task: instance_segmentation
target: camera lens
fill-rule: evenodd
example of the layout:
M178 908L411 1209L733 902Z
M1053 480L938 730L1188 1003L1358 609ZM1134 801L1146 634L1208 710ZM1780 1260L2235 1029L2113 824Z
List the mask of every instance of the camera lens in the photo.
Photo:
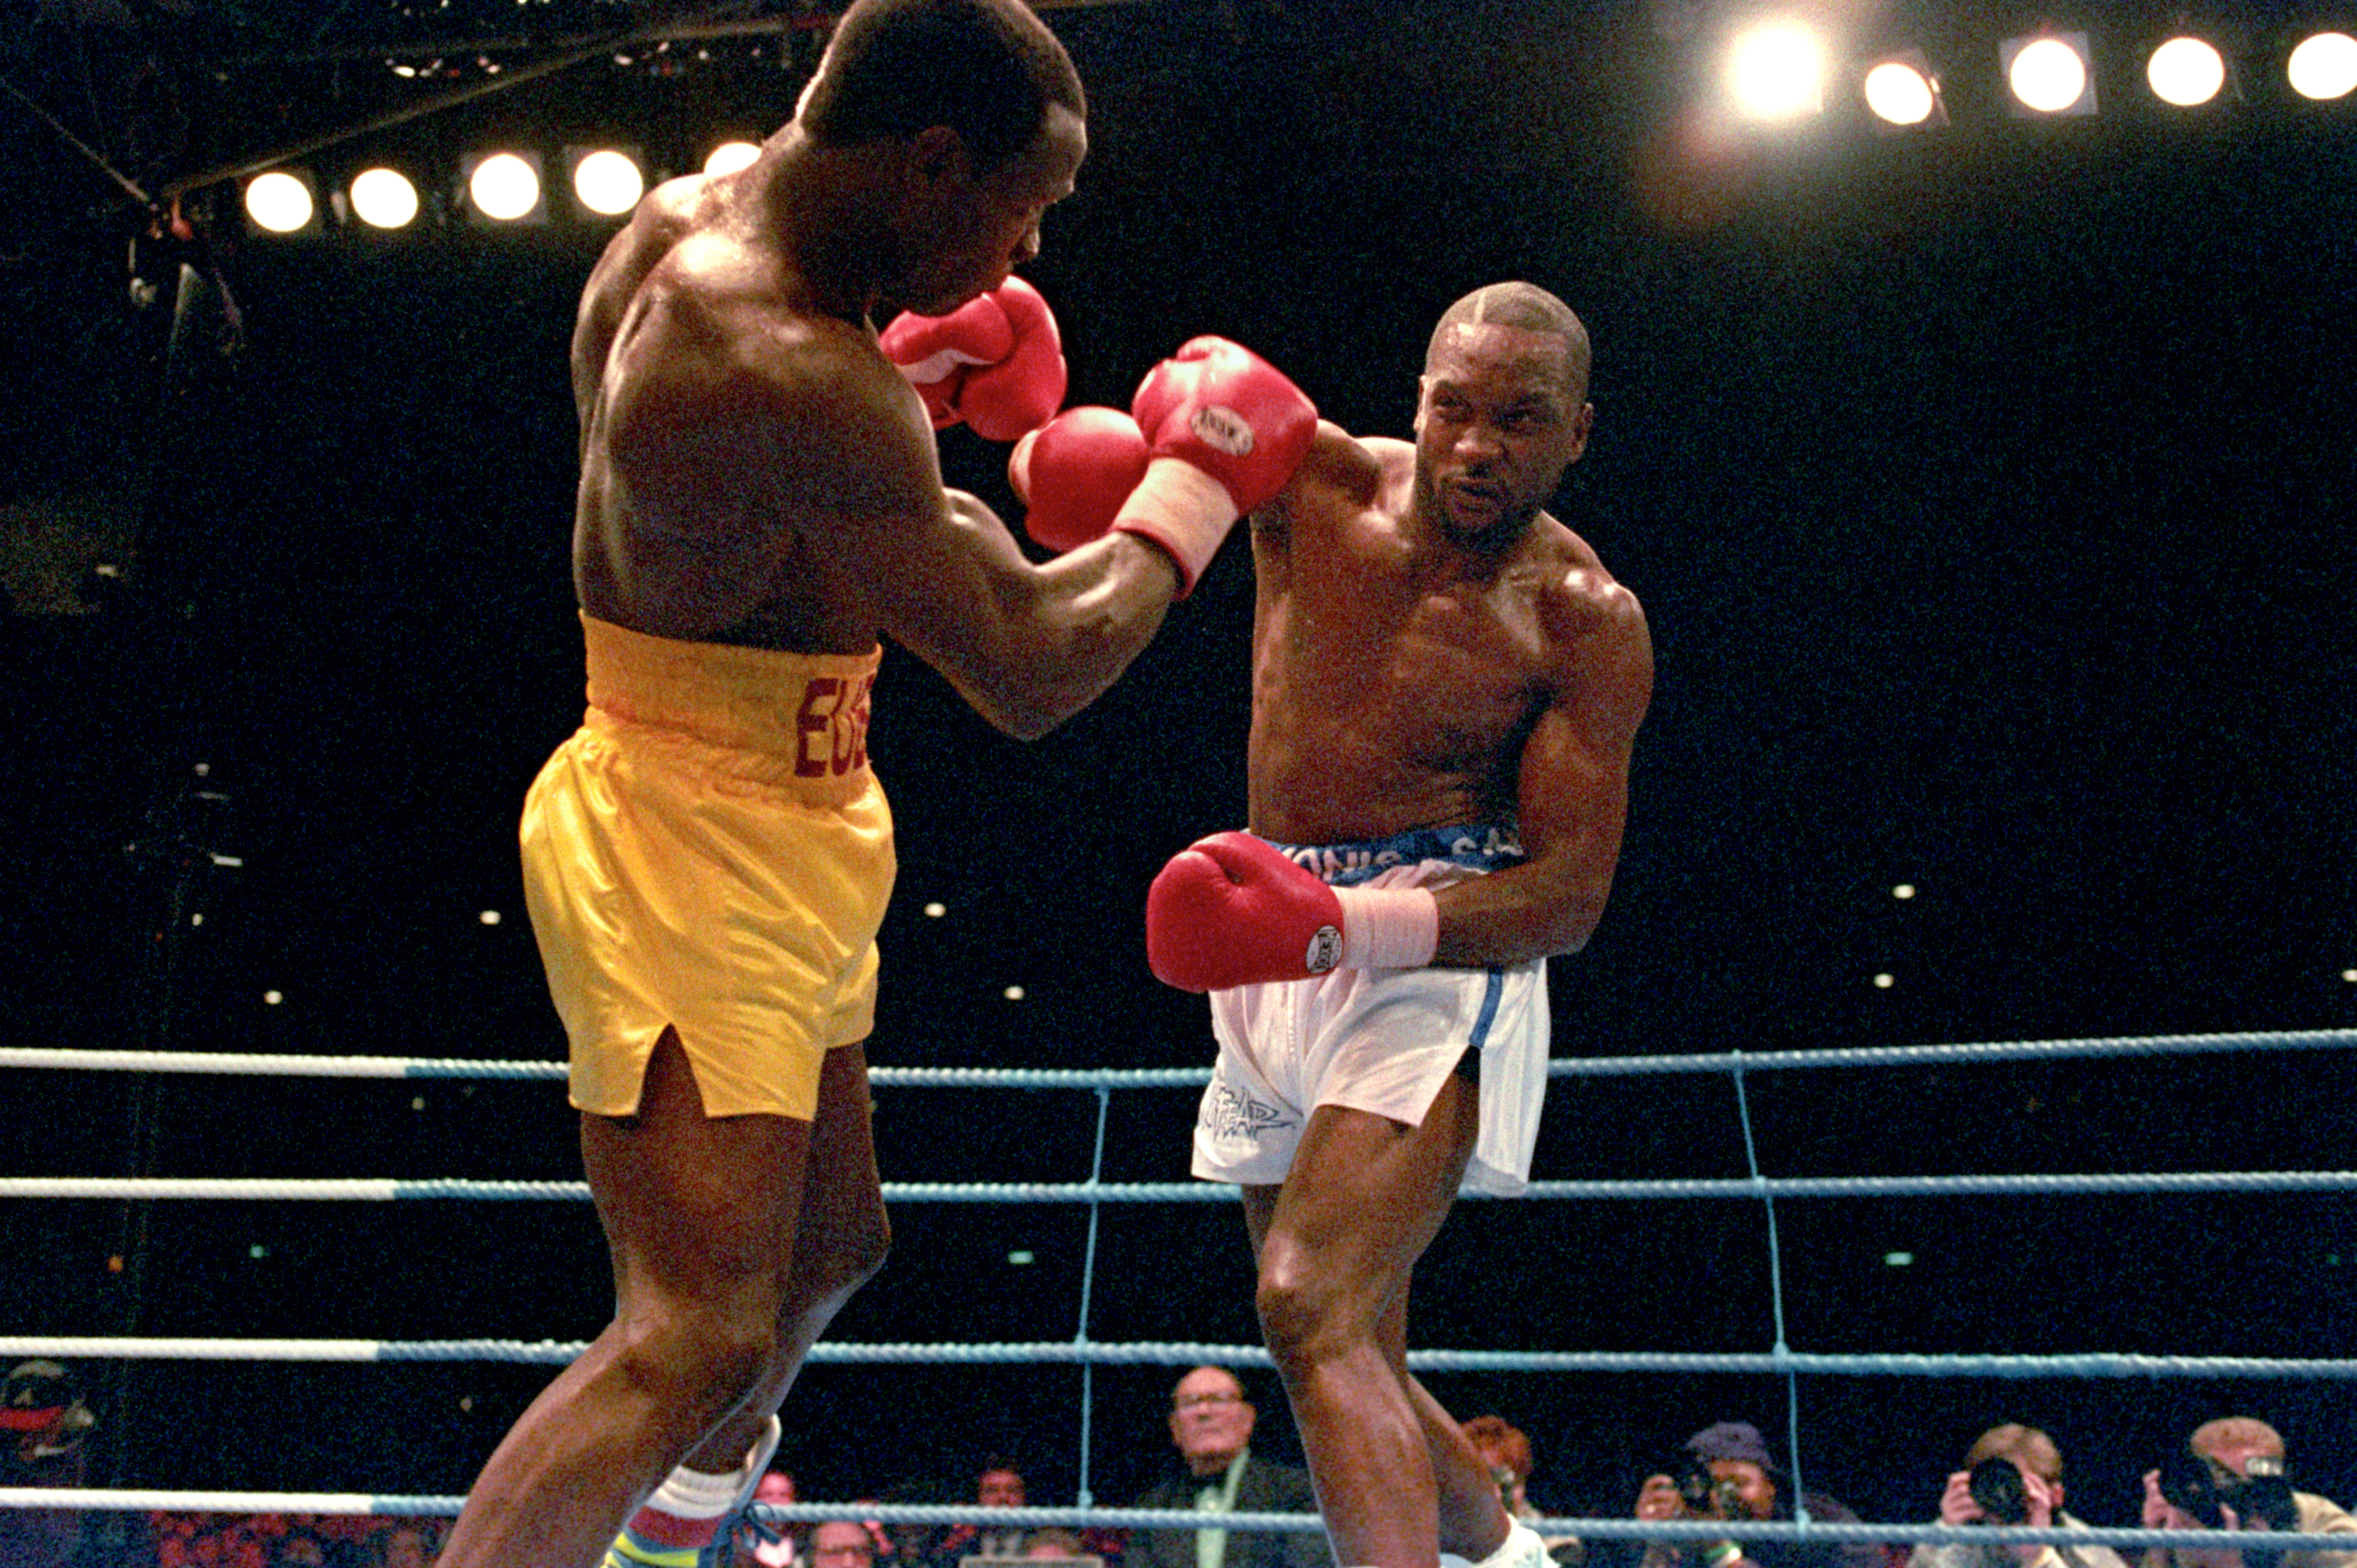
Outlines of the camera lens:
M2299 1526L2298 1507L2288 1479L2278 1474L2253 1474L2223 1495L2224 1500L2233 1506L2245 1529L2258 1526L2275 1531L2297 1531Z
M2222 1528L2222 1519L2218 1508L2221 1489L2217 1479L2207 1462L2189 1450L2170 1455L2160 1466L2158 1485L2165 1499L2209 1529Z
M2029 1501L2021 1473L2013 1460L1999 1456L1985 1459L1971 1468L1969 1483L1971 1495L1992 1525L2010 1525L2026 1524L2029 1515Z

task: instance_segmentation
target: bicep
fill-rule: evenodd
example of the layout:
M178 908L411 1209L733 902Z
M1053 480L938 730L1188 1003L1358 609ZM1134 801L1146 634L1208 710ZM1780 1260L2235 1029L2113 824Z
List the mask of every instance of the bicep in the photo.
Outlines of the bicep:
M1626 817L1629 774L1635 735L1649 704L1652 683L1652 650L1645 624L1632 599L1607 626L1580 639L1573 664L1555 699L1536 721L1523 746L1517 809L1524 844L1535 858L1569 861L1569 871L1608 870L1617 856Z
M995 649L1023 617L1037 576L1005 523L975 497L942 489L935 477L929 494L909 494L899 507L846 521L845 532L866 563L864 573L882 631L955 680L972 664L990 661Z

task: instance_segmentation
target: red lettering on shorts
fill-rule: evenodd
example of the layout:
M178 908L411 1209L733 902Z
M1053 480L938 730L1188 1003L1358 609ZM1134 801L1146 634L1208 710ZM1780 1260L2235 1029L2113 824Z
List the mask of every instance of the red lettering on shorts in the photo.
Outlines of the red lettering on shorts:
M834 748L831 737L834 718L840 706L843 683L838 678L822 676L810 679L796 717L797 753L794 771L797 777L821 777L827 773Z
M796 776L809 778L846 774L867 765L866 742L870 714L869 696L875 678L872 673L856 683L835 677L811 677L796 718Z
M872 673L863 679L845 706L838 728L835 771L839 773L855 770L866 765L866 744L870 715L869 695L876 677Z

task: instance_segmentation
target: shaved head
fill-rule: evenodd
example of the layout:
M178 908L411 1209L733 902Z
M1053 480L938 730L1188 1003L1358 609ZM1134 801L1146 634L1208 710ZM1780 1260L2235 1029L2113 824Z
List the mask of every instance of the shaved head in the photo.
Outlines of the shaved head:
M1590 347L1587 330L1574 312L1553 294L1526 282L1508 281L1485 285L1454 302L1437 321L1427 348L1427 370L1451 330L1461 326L1495 326L1557 337L1564 339L1567 392L1575 404L1586 398L1590 365Z

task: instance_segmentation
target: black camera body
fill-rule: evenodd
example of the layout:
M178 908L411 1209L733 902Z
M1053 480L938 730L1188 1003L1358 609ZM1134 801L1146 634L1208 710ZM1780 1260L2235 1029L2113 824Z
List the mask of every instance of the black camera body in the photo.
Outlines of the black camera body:
M1980 1460L1969 1472L1970 1494L1985 1516L1984 1522L1993 1526L2018 1526L2027 1524L2029 1515L2029 1497L2020 1469L2013 1459L1999 1455Z
M2266 1456L2255 1456L2247 1461L2247 1473L2240 1476L2215 1466L2189 1448L2169 1456L2160 1466L2158 1485L2165 1498L2209 1529L2224 1529L2223 1508L2231 1508L2244 1529L2258 1528L2277 1531L2293 1531L2298 1529L2298 1508L2282 1462Z
M1706 1460L1689 1455L1676 1473L1680 1492L1690 1517L1725 1520L1740 1517L1746 1512L1737 1481L1715 1478Z

